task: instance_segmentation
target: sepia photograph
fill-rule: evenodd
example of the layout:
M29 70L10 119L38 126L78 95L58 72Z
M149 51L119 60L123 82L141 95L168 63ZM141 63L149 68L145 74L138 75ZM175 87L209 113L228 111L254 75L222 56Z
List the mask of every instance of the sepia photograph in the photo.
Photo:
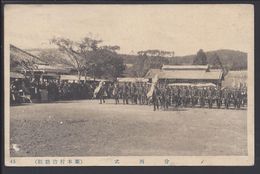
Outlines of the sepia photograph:
M89 4L81 5L21 5L10 4L4 6L4 34L5 120L5 165L10 166L148 166L178 165L183 166L196 165L254 165L254 6L246 4L200 4L106 5Z

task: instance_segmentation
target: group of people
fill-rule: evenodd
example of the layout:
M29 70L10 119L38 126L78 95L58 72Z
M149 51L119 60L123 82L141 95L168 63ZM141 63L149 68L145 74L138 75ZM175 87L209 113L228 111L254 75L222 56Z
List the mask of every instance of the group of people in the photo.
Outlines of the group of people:
M25 79L15 79L11 81L10 90L10 100L11 104L25 103L32 102L32 100L43 101L47 101L52 102L50 101L65 100L69 100L88 99L92 99L94 91L94 90L98 84L98 82L82 82L78 83L74 81L73 82L63 81L55 80L57 79L40 81Z
M113 82L115 83L107 82L77 82L73 81L73 82L54 80L37 81L35 80L17 80L11 81L10 91L11 95L10 96L11 104L30 102L34 99L41 101L74 100L99 98L100 104L105 103L105 99L114 99L116 104L124 104L153 105L153 109L157 110L161 109L165 110L170 107L190 107L225 108L227 109L231 107L238 109L247 105L247 91L246 87L228 88L213 87L181 86L177 86L159 83L158 84L144 83L123 83Z
M167 109L171 106L176 107L193 107L224 108L228 109L231 107L238 109L247 105L247 91L246 87L232 88L209 87L185 86L172 86L165 84L152 84L154 85L143 83L125 83L121 85L115 83L113 87L113 91L112 93L115 100L115 104L119 104L121 99L123 104L153 105L155 110L163 109ZM106 92L105 85L99 91L100 104L104 103L106 96L105 97Z
M232 106L237 109L244 107L247 103L247 92L246 88L225 88L221 89L220 87L207 87L185 86L180 86L156 85L153 92L152 97L152 101L154 106L154 110L158 110L159 108L168 109L169 106L180 107L195 107L197 106L202 108L205 107L211 108L215 107L219 109L224 107L224 108L228 109Z

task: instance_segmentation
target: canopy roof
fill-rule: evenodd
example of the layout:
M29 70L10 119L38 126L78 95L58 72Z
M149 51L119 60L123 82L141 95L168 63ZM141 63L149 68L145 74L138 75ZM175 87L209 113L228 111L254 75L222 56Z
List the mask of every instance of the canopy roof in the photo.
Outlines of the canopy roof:
M130 78L117 78L117 81L120 82L132 82L130 83L140 82L144 83L149 81L149 79L145 78L134 78L128 77Z
M162 70L207 70L209 69L209 65L163 65L162 68Z
M223 75L222 70L218 69L219 70L212 70L208 71L202 70L170 70L172 71L166 70L154 69L150 69L147 73L145 77L146 78L154 78L156 74L157 76L158 74L158 79L175 79L182 80L180 79L189 80L221 80Z
M202 71L195 70L191 70L187 71L183 70L179 70L177 71L160 71L159 75L158 73L158 78L161 79L174 79L197 80L218 80L222 79L222 71L220 70L216 70L208 72L206 71L200 70Z

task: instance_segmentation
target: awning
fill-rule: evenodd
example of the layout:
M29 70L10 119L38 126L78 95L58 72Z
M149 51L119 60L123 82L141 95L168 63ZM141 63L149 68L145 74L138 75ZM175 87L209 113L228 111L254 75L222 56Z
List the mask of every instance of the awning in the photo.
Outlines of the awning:
M149 81L149 79L143 78L117 78L117 81L120 82L129 82L133 83L140 82L144 83Z

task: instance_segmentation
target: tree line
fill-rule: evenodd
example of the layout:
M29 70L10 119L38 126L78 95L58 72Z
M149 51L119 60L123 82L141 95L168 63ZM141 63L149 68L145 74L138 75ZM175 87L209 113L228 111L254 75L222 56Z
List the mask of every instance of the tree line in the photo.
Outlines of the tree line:
M72 66L74 71L79 77L83 76L87 77L88 76L96 78L102 78L115 79L124 76L126 66L124 62L124 58L116 51L120 50L120 46L116 45L104 45L102 40L91 38L93 37L85 37L78 41L74 41L70 39L61 37L55 37L50 40L50 43L55 45L61 53L63 53L70 60L60 61ZM142 50L137 52L137 58L132 67L128 71L128 75L134 77L144 77L147 72L151 69L159 69L165 64L171 64L170 60L174 60L174 51L169 51L154 49L149 49L147 50ZM208 64L207 56L201 48L193 59L192 65L204 65ZM213 68L220 68L225 69L218 55L216 53L213 63ZM47 59L59 57L55 52L48 51L46 52L42 52L40 56Z

